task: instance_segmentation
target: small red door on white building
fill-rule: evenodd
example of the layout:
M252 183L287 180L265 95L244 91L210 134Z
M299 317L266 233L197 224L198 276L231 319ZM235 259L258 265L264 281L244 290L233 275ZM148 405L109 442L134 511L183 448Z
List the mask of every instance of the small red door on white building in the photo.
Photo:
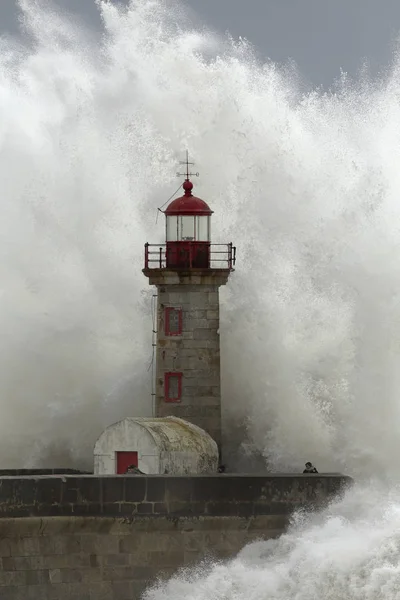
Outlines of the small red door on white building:
M120 451L122 452L116 452L116 474L126 474L127 468L131 465L138 466L138 452L126 452Z

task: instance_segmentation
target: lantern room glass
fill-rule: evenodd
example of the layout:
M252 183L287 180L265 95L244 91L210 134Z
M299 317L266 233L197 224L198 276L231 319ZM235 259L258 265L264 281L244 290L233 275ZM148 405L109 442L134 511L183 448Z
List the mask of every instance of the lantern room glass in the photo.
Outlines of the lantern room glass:
M172 241L178 241L178 217L174 215L175 216L166 216L166 240L167 242Z
M166 215L166 242L183 241L201 241L210 242L210 215Z

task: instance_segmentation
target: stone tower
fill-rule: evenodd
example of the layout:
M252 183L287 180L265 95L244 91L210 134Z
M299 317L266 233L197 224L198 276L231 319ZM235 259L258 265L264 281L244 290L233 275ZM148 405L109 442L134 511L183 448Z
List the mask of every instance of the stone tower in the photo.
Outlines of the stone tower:
M166 245L145 244L145 267L143 272L149 279L149 284L157 286L155 413L156 417L175 416L186 420L200 427L209 433L220 447L221 441L221 392L219 314L219 287L226 284L235 262L235 248L230 244L211 244L210 230L212 210L203 200L192 195L193 184L189 179L189 164L186 160L186 178L183 184L184 195L172 201L164 212L166 216Z

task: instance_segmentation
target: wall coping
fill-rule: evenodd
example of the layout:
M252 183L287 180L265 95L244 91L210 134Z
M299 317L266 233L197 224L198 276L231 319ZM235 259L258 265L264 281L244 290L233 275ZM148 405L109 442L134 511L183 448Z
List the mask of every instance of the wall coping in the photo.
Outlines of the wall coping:
M331 472L314 474L292 473L224 473L198 474L188 475L154 474L125 474L97 475L90 472L67 470L54 470L54 472L44 473L42 469L37 473L30 472L26 474L19 474L24 470L20 470L17 474L3 475L0 469L0 481L3 479L34 479L57 478L88 478L100 479L115 478L130 478L134 477L139 478L188 479L197 479L202 478L206 479L213 478L242 478L240 479L251 478L278 479L281 478L301 479L308 478L314 479L319 478L329 478L336 477L353 480L348 476L338 472Z
M188 476L158 475L110 475L106 476L62 474L42 475L28 475L20 477L6 476L0 477L0 518L40 516L86 516L130 518L136 516L228 516L249 517L258 515L289 514L299 508L320 507L352 484L351 478L338 474L280 474L264 475L242 474L221 474Z

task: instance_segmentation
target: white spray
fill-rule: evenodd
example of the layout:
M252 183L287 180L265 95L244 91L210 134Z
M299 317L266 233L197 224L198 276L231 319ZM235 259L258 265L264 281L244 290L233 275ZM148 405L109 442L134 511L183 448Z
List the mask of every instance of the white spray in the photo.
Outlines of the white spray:
M0 47L0 172L1 191L0 252L1 393L0 448L1 466L54 465L91 466L92 444L105 426L123 416L150 413L151 291L142 273L143 243L162 241L163 223L155 224L156 208L176 189L175 168L187 148L201 174L195 191L214 208L214 242L234 242L238 248L238 268L222 295L223 393L227 443L239 445L229 432L244 423L247 439L272 469L297 470L310 459L322 470L342 470L361 478L377 471L398 479L400 447L399 358L400 344L399 263L400 221L400 69L397 60L385 78L377 82L340 82L335 93L302 93L286 72L258 64L247 43L222 40L191 28L180 8L159 0L144 0L126 9L99 1L105 31L100 39L40 2L21 0L23 39L3 38ZM371 487L372 505L355 492L318 522L294 527L292 532L273 546L254 546L231 564L202 574L191 597L184 579L172 582L166 597L217 598L333 598L376 598L383 573L391 573L385 600L395 598L398 517L400 504L394 491L390 502ZM305 579L315 569L322 569L323 578ZM357 584L351 593L344 592L350 580ZM343 562L343 547L349 547L346 566Z

